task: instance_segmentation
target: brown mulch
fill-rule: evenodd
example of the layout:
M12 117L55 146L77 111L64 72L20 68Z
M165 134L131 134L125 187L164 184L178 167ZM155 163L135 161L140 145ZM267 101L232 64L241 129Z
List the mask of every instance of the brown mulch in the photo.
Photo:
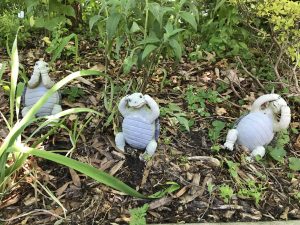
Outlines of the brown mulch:
M95 117L89 124L80 137L72 157L82 162L86 162L115 176L140 192L149 195L165 188L168 180L180 184L180 189L160 199L154 200L136 199L102 185L83 175L55 163L33 157L29 158L21 171L13 178L16 183L0 204L0 219L6 224L53 224L61 219L61 224L127 224L130 219L129 210L149 203L149 208L146 219L148 223L189 222L254 221L300 219L300 201L294 195L300 191L300 172L292 172L288 167L288 158L281 165L268 156L259 162L248 163L244 160L245 152L241 149L230 152L223 150L214 153L210 148L212 144L207 134L213 121L217 119L231 124L242 114L258 95L262 93L255 83L240 71L232 70L232 66L227 60L194 62L184 58L175 68L171 62L163 62L160 66L167 70L169 82L160 90L163 73L157 69L146 92L157 100L162 108L172 101L186 110L187 105L184 95L188 85L204 89L210 88L216 90L220 82L231 80L231 88L223 92L221 97L225 100L217 106L207 102L207 108L211 115L207 117L194 116L195 122L190 132L185 132L167 117L160 118L161 130L158 150L151 160L147 162L140 161L138 155L141 153L129 148L125 154L118 151L114 145L113 126L104 127L108 114L104 108L103 97L104 79L92 77L85 78L85 82L73 81L69 86L81 87L86 94L74 102L68 101L65 95L62 104L63 108L82 106L94 109L104 114L102 118ZM102 70L104 62L103 53L87 43L81 43L81 61L77 64L71 60L60 59L51 75L56 81L72 71L90 68ZM251 180L262 187L261 198L258 205L253 199L239 196L237 192L240 188L239 183ZM68 149L72 146L65 131L61 130L44 142L44 149ZM28 78L36 60L43 55L41 50L33 49L20 50L21 61ZM288 156L300 156L300 136L292 134L286 148ZM290 103L293 114L291 127L300 129L300 103L294 101ZM220 195L218 185L229 184L234 190L234 196L226 203ZM63 209L53 201L42 187L36 184L36 180L52 191L67 210L65 220ZM111 61L108 73L116 82L120 69L119 61ZM0 95L0 107L3 114L8 116L8 95L1 90ZM239 163L238 181L230 175L226 160ZM0 144L8 132L1 117ZM134 73L120 78L117 85L122 85L126 80L141 75ZM71 117L65 122L68 127L72 127L75 118ZM222 132L219 143L223 144L227 129ZM27 129L24 135L28 136L34 127ZM241 99L245 100L242 108L237 102ZM85 115L79 115L81 120L85 120ZM116 119L113 125L119 125ZM5 75L7 80L9 70ZM208 192L208 186L213 188Z

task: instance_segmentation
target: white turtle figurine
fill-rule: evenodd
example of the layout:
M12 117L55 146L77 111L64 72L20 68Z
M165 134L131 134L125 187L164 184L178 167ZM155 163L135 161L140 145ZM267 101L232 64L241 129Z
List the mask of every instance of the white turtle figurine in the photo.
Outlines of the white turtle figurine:
M274 136L274 133L284 129L287 129L291 120L291 114L290 109L287 105L286 101L277 94L267 94L258 98L253 104L250 113L240 119L237 123L234 129L229 130L224 147L232 151L236 140L238 144L247 147L251 151L250 158L258 155L262 157L265 155L265 150L264 146L269 144L272 140ZM264 109L260 108L266 103L266 107ZM278 122L277 116L281 116Z
M133 93L122 98L120 102L118 107L120 112L124 118L122 125L122 132L118 133L115 138L116 145L120 150L124 151L125 143L129 145L134 148L141 149L146 149L145 153L152 157L157 147L157 142L159 130L159 124L158 119L160 112L158 104L148 95L144 95L141 93Z
M49 67L47 63L39 59L35 64L33 73L23 94L23 101L24 107L22 111L22 116L24 117L30 109L46 92L49 89L54 85L54 82L50 79L49 74ZM36 114L37 117L53 115L58 113L62 111L62 109L59 103L60 101L60 96L58 92L55 92L39 110Z

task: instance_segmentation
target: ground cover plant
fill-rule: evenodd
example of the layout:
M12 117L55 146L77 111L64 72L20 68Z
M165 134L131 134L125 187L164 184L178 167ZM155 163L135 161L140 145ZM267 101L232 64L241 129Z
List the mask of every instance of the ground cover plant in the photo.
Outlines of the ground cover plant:
M15 1L5 0L0 2L0 83L1 87L0 94L0 224L143 224L177 222L264 221L294 219L300 219L300 117L299 68L300 64L299 47L299 3L295 1L252 1L216 0L212 1L126 0L51 0L47 1L37 0ZM226 134L237 119L248 111L256 97L273 91L280 94L287 100L292 112L292 121L288 130L279 133L268 147L266 156L250 163L246 160L247 152L239 146L232 152L222 149ZM119 131L122 119L116 106L124 95L138 91L149 94L159 103L161 130L156 154L144 162L139 159L140 152L128 146L125 153L118 151L114 142L114 135ZM64 79L70 80L61 89L64 116L50 126L46 126L53 118L38 120L21 118L20 114L22 89L30 76L34 63L41 58L50 63L52 77L57 83ZM111 185L97 178L105 173L112 181ZM75 164L87 166L92 174L77 168ZM12 44L19 28L18 43ZM121 181L125 183L121 189L114 185ZM75 79L67 78L68 74L77 74Z

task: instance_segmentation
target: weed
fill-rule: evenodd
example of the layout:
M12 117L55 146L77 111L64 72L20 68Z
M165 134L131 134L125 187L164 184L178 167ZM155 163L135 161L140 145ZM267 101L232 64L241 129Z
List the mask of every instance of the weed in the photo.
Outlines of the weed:
M217 140L219 139L221 131L225 128L226 124L225 122L217 120L216 120L212 122L212 125L213 127L209 129L209 131L208 135L210 139L213 143L213 146L210 148L215 151L219 151L221 147L217 144Z
M69 88L65 88L62 93L65 95L67 95L67 99L72 102L74 102L76 99L81 97L84 96L84 92L81 88L75 87L71 87Z
M219 96L218 98L218 93L219 92L208 89L208 90L201 89L197 89L193 86L189 86L186 93L186 99L188 103L188 109L189 111L198 113L201 116L210 116L210 114L206 106L207 103L215 104L223 101Z
M219 188L220 195L223 199L225 203L229 203L229 202L232 197L234 193L233 189L228 185L223 184L223 186L222 184Z
M182 128L186 130L186 131L190 131L190 127L193 125L194 121L195 120L190 119L190 120L188 119L186 113L183 112L181 108L177 105L173 103L169 103L167 107L161 107L160 111L160 115L162 116L166 116L166 115L170 116L169 119L172 124L175 125L178 123L182 126Z
M238 175L239 163L234 163L233 161L227 160L226 159L226 163L229 169L229 172L232 178L238 183L240 183L240 179Z
M275 147L269 146L268 145L267 150L272 158L281 163L283 163L286 155L286 150L284 149L285 145L289 143L290 140L289 135L287 130L282 131L278 132Z
M258 205L261 199L262 195L263 189L266 189L261 185L263 184L256 184L254 180L248 179L246 182L246 187L244 188L239 189L238 194L239 197L245 198L249 198L254 199L254 200L257 206Z
M131 209L129 210L130 214L130 225L146 225L146 214L149 207L149 205L148 204L144 204L142 207Z

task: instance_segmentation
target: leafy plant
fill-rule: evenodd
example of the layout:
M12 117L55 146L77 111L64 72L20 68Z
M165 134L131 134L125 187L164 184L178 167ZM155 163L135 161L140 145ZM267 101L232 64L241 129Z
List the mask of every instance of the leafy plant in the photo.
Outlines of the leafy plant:
M212 122L212 124L213 128L210 128L208 134L208 135L210 139L213 143L212 149L216 151L218 151L220 150L220 146L217 144L216 143L220 136L221 131L225 128L226 124L225 122L217 120L216 120Z
M258 205L261 199L263 190L264 189L261 183L257 185L254 180L248 179L246 182L246 187L244 188L239 189L238 194L238 196L245 198L251 198L255 200L256 205Z
M193 122L193 120L188 120L187 117L186 113L183 112L181 108L177 105L173 103L169 103L167 107L161 107L160 111L160 115L164 117L165 116L170 116L169 119L171 123L175 125L178 123L187 131L190 131L190 127L192 126Z
M228 185L223 184L223 186L222 184L219 188L220 195L223 199L225 203L228 203L229 201L232 197L234 193L233 189Z
M240 179L238 175L239 163L236 163L230 160L225 160L227 165L229 169L229 172L232 178L238 183L240 183Z
M81 88L75 87L71 87L69 88L65 88L62 93L66 95L67 95L68 100L72 102L74 102L76 99L81 97L84 96L84 92Z
M130 214L130 225L146 225L146 214L149 207L149 205L147 204L145 204L141 207L140 207L132 209L129 210Z
M53 38L51 42L48 37L44 37L43 40L50 46L45 51L51 55L51 62L52 64L55 60L60 58L62 53L65 51L66 55L68 56L72 54L75 55L75 60L77 63L78 57L78 39L77 35L73 33L67 36L63 36L67 31L67 29L63 28L61 24L60 22L55 28L52 33ZM76 44L72 45L71 46L70 42L73 38Z
M207 106L206 108L207 103L215 104L217 103L221 103L223 100L219 97L218 96L218 92L210 89L206 90L198 88L197 90L194 86L189 86L187 91L186 94L186 98L188 103L188 107L189 111L198 113L201 116L210 116L210 114L208 111Z
M284 149L285 145L289 143L290 140L288 131L286 130L282 131L277 134L277 139L275 147L269 146L267 148L272 158L279 162L283 163L284 159L286 155L286 150Z
M294 171L300 171L300 159L295 157L290 157L289 160L289 168Z

